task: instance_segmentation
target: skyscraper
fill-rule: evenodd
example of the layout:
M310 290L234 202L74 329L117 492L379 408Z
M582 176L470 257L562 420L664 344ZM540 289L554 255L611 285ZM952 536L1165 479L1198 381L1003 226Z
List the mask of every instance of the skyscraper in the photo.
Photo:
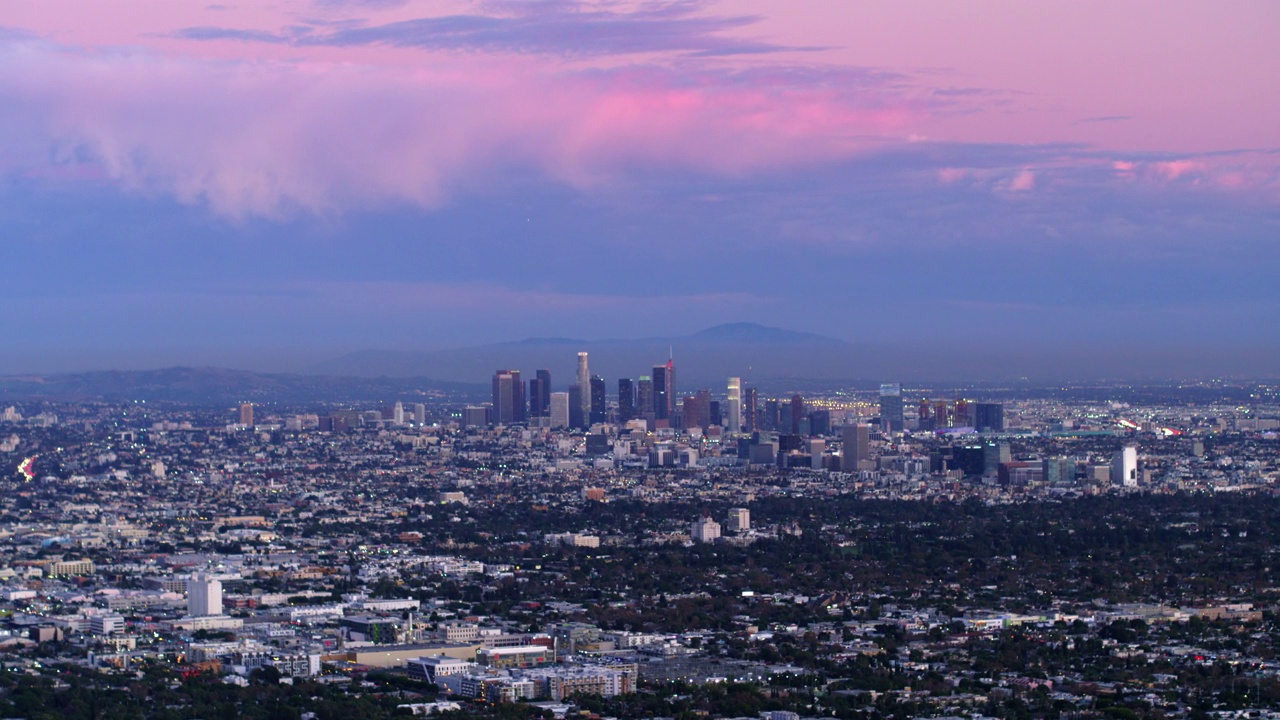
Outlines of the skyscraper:
M739 377L732 377L728 379L726 412L727 418L727 430L731 433L739 433L742 429L742 414L741 381Z
M887 383L880 386L880 413L882 428L888 431L901 432L904 428L904 422L903 403L901 393L901 385L896 383Z
M606 403L605 382L603 378L597 375L592 375L590 379L590 388L591 398L589 414L589 424L605 423L606 418Z
M552 428L560 429L567 428L570 422L570 402L569 393L565 392L556 392L550 394L549 405L549 413Z
M973 405L973 426L979 432L1004 432L1004 418L1003 405L999 403L984 403L980 402Z
M568 413L569 427L576 429L587 429L589 417L589 407L584 411L583 404L581 400L584 394L589 394L590 386L588 381L585 387L575 384L570 386L568 394L570 404Z
M1127 446L1114 453L1111 470L1111 481L1113 485L1122 485L1126 487L1137 487L1138 483L1137 452L1135 447Z
M647 419L652 419L656 417L655 409L654 386L651 376L639 376L637 384L636 409L638 416Z
M630 378L620 378L618 381L618 420L619 424L624 424L632 419L636 418L636 400L633 382Z
M591 410L591 391L590 376L588 368L588 352L578 352L577 384L579 388L580 396L578 399L580 412L585 423L589 418Z
M394 406L393 411L393 421L396 426L400 426L405 424L405 416L403 404L401 401L397 401Z
M743 430L749 433L754 432L759 429L757 417L758 399L758 394L756 388L752 387L747 387L745 391L743 402L742 418Z
M528 395L529 405L528 416L531 418L543 417L543 411L541 406L542 390L542 380L538 377L533 377L528 382Z
M805 409L805 404L803 399L799 394L795 394L791 399L790 404L790 430L792 434L799 434L801 423L804 417Z
M675 387L675 372L672 358L664 365L654 366L652 370L654 403L655 419L671 419L676 404Z
M492 423L500 425L505 425L525 421L524 408L524 387L518 370L500 370L494 373L492 384L492 402L493 410Z
M239 423L240 425L252 428L254 425L253 403L242 403L239 407Z
M551 383L551 378L549 370L543 369L536 370L536 378L539 382L540 396L531 398L531 402L539 403L540 410L539 415L543 417L548 416L550 411Z
M854 425L846 425L843 430L843 449L842 470L856 470L859 462L870 459L870 426L866 424L856 424Z

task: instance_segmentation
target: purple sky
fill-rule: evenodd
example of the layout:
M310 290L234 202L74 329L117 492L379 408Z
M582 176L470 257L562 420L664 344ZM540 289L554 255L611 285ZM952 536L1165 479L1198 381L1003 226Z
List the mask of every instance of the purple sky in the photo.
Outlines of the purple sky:
M1280 347L1280 8L1274 0L1114 2L762 0L655 2L308 0L204 4L154 0L46 0L0 6L0 298L0 372L206 363L289 370L354 349L440 347L542 335L594 338L682 334L723 322L749 320L858 341L937 348L976 343L1049 352L1084 344L1118 351L1220 347L1224 353Z

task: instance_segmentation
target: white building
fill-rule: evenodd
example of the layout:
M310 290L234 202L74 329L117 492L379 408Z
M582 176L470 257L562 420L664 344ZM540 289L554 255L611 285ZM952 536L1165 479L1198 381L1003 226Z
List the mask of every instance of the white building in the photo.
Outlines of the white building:
M742 428L741 380L737 377L728 378L727 396L727 430L731 433L739 433Z
M1136 487L1138 483L1137 454L1136 448L1132 446L1126 446L1114 454L1111 469L1111 484L1120 484L1126 487Z
M192 577L187 583L188 601L188 612L191 617L213 616L222 615L223 611L222 590L222 585L220 581L208 575L200 574Z
M712 542L721 536L721 526L713 520L704 516L695 521L692 525L690 536L696 542Z
M732 532L739 533L747 532L750 528L750 513L748 508L731 508L728 513L727 524L727 529Z
M111 613L92 616L89 621L89 629L92 634L102 636L110 635L116 632L124 631L125 621L121 615Z

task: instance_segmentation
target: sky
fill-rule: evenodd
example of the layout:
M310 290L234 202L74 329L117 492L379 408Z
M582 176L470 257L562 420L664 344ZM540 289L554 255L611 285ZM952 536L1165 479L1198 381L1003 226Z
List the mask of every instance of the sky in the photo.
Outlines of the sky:
M589 338L681 335L724 322L750 321L870 344L914 348L943 357L952 350L1056 354L1089 347L1123 356L1180 352L1200 359L1189 370L1212 375L1214 354L1280 358L1280 4L1271 0L1202 1L760 0L649 2L546 0L266 0L218 2L43 0L0 7L0 373L201 365L291 371L354 350L440 348L541 336Z

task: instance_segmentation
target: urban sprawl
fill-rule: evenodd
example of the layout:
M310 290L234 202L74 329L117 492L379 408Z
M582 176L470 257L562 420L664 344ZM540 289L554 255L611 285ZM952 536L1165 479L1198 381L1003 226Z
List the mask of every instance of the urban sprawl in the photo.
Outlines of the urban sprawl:
M577 718L1169 717L1280 718L1280 403L1275 385L1198 383L1142 394L1107 388L985 392L902 386L766 392L732 377L720 388L679 389L673 359L654 365L649 374L606 384L580 352L574 380L558 391L549 372L497 371L488 402L434 391L359 407L248 402L232 408L149 402L14 400L0 419L0 717L388 717L400 715Z

